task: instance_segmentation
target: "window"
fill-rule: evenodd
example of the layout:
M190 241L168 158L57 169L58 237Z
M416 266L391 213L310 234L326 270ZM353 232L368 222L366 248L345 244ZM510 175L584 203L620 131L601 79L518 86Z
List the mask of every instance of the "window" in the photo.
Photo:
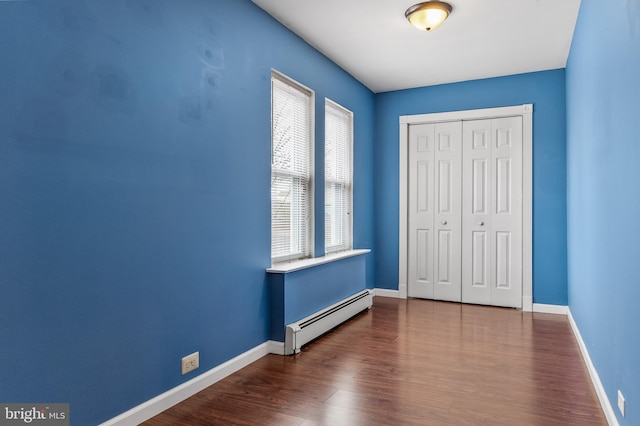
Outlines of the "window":
M313 214L312 203L313 139L314 127L313 120L314 92L274 71L272 75L272 162L271 185L271 249L272 263L309 257L312 253L312 232Z
M352 221L351 217L352 199L352 151L353 129L353 114L339 105L329 100L325 100L325 249L326 253L352 249Z

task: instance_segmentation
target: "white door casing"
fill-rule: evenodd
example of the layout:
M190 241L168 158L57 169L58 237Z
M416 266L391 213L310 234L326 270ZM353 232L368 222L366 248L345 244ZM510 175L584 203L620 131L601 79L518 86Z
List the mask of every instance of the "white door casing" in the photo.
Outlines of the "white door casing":
M505 302L499 291L493 291L494 296L489 295L489 303L498 305L522 307L524 311L531 311L532 307L532 120L533 108L531 104L519 106L407 116L400 117L400 213L399 256L399 297L407 297L410 279L409 262L409 244L416 244L409 241L410 235L409 199L410 163L409 156L410 148L409 139L410 127L420 124L432 123L435 138L435 125L442 122L493 119L508 117L520 117L522 131L510 130L505 121L497 120L491 122L497 129L491 131L493 139L501 138L501 142L494 140L494 143L507 144L507 137L513 137L513 132L522 134L521 152L522 158L522 172L520 176L513 176L509 158L514 152L504 151L504 147L497 147L493 152L491 179L497 183L487 190L487 204L492 200L504 203L494 208L510 211L517 215L517 209L521 208L521 236L514 235L512 230L503 226L508 214L504 213L483 225L488 232L495 225L496 232L492 239L476 233L476 244L487 244L486 249L502 250L494 253L495 260L484 271L476 270L476 274L486 273L490 280L493 263L494 279L502 290L509 289L512 298L519 299L514 302ZM409 295L420 297L434 298L435 290L433 295ZM470 268L465 266L460 269L468 274ZM508 193L512 198L506 197L508 188L514 189ZM434 215L434 228L439 223ZM503 191L497 195L491 195L496 191ZM463 215L461 220L471 220ZM510 263L503 262L511 256ZM433 180L437 172L433 169ZM435 265L429 269L435 272ZM500 181L503 186L496 186ZM511 179L500 179L507 176ZM460 224L459 229L465 226Z

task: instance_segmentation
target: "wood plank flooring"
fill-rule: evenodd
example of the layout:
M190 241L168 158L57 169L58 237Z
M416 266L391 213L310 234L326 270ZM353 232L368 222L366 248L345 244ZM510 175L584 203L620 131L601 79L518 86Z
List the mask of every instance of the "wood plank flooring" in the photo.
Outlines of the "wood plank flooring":
M546 425L607 425L567 318L559 315L523 313L517 310L411 299L405 300L375 297L373 308L308 345L297 356L268 355L146 422L150 426L183 425Z

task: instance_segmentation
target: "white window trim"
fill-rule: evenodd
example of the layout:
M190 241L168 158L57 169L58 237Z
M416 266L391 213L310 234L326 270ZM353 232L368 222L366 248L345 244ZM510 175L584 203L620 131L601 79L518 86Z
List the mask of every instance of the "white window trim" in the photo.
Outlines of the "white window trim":
M276 79L286 84L308 93L310 97L310 139L309 162L309 197L307 226L308 228L306 256L302 253L293 253L285 256L271 257L272 264L275 264L312 257L314 257L315 239L315 173L315 91L272 68L271 73L270 85L272 86L272 80ZM271 142L273 151L273 130L271 127ZM273 168L271 168L270 181L273 175ZM272 104L273 95L271 95L270 103ZM273 111L271 104L271 114Z

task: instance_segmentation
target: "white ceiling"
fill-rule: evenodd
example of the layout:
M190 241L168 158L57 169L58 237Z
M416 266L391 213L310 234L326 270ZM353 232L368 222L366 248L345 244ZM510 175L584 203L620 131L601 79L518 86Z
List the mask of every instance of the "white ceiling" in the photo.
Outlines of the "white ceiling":
M581 0L450 0L453 10L448 20L432 32L419 31L409 24L404 15L405 10L418 1L412 0L251 0L256 4L332 60L376 93L380 92L560 68L565 67Z

